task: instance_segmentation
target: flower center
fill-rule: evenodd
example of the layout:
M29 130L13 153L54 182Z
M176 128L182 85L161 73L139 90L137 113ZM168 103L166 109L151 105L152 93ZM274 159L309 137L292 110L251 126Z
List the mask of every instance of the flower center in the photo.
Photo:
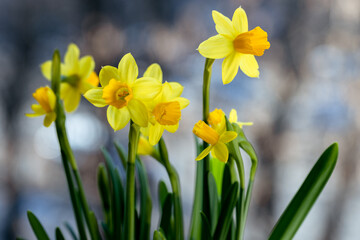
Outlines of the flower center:
M181 117L180 105L178 101L174 101L172 102L168 102L157 104L152 113L155 117L156 121L160 123L162 125L176 125L179 121Z
M44 110L48 113L52 111L49 101L48 93L49 89L49 87L40 87L42 88L38 88L33 95L33 96L38 102Z
M108 85L104 87L103 92L102 98L104 99L107 104L114 106L119 109L125 106L127 106L128 102L132 99L133 95L131 88L129 88L127 84L119 82L114 79L111 79Z
M256 28L250 31L242 33L236 37L234 41L233 42L234 47L237 52L245 54L251 54L257 56L262 56L264 53L265 49L269 49L270 48L270 44L267 39L267 33L260 28L261 27L256 27Z
M215 109L214 111L210 112L208 119L208 123L212 126L215 126L221 123L224 119L224 114L222 110L220 109Z
M193 129L193 133L200 138L206 142L212 145L214 145L218 142L219 138L219 134L213 129L203 121L200 120L200 121L196 123Z

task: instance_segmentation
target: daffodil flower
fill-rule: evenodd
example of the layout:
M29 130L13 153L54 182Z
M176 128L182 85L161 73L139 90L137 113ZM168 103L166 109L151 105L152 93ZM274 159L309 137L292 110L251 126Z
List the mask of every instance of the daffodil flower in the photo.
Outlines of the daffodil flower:
M159 83L150 77L145 77L137 79L138 75L138 67L132 55L128 53L121 59L117 68L110 66L106 66L102 68L99 75L101 87L91 89L84 94L84 97L96 107L104 107L108 105L107 114L108 121L112 128L116 131L124 128L131 119L137 124L142 127L148 127L148 111L146 106L142 101L149 101L158 95L161 90L161 83Z
M226 126L225 115L223 111L224 110L218 109L216 108L215 110L209 113L208 122L211 127L215 129L220 133L224 132L226 130Z
M235 109L233 109L230 111L229 118L229 122L232 123L236 123L241 129L244 126L252 126L253 124L253 122L238 122L238 120L237 113Z
M196 123L193 129L193 133L200 138L206 142L211 145L206 148L198 155L196 159L197 161L202 159L210 153L216 158L223 162L227 163L229 152L226 143L227 143L233 140L237 137L237 133L233 131L224 131L221 133L217 132L216 130L212 128L203 121L200 121Z
M40 104L31 104L31 109L35 112L26 114L27 117L36 117L40 116L45 115L44 122L45 123L43 123L45 127L49 127L54 120L55 122L56 116L55 110L56 102L56 97L54 93L50 88L46 86L47 87L41 87L37 89L33 95L34 99Z
M140 136L138 144L137 154L140 155L151 155L154 151L154 147L150 144L148 139L146 137L142 136Z
M234 13L231 20L217 11L212 12L213 19L215 23L218 34L201 43L198 48L200 54L207 58L216 59L225 58L222 64L222 79L224 84L228 84L233 80L237 73L239 68L249 77L259 77L258 64L254 56L262 56L265 49L269 49L270 45L267 39L267 33L259 27L257 27L250 31L248 31L248 20L245 12L240 6Z
M143 134L149 136L149 141L152 146L158 143L165 129L166 130L172 133L176 132L179 126L179 121L181 118L181 110L189 105L189 100L180 96L184 88L179 83L173 82L164 82L162 86L160 93L151 101L145 102L149 110L149 126L145 129L141 130ZM149 77L154 79L158 84L162 84L162 70L158 64L151 64L148 68L144 74L144 77Z
M60 96L64 101L64 106L66 111L69 112L75 111L80 102L81 96L83 94L90 89L98 86L99 82L99 79L97 75L94 71L95 66L95 62L91 56L85 56L79 59L80 53L79 48L75 44L71 43L68 47L66 54L65 53L64 63L61 64L61 74L62 78ZM46 79L51 80L51 71L52 61L47 61L41 65L41 69L43 74Z

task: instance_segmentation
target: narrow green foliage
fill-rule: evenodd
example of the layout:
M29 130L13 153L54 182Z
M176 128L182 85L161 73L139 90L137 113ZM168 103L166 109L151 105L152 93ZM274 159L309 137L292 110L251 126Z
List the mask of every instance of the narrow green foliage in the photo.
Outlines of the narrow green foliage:
M27 212L28 219L32 228L34 233L38 240L50 240L49 236L47 234L44 228L36 216L30 211Z
M160 227L163 231L165 236L169 239L173 239L171 238L172 234L172 228L171 221L172 213L173 201L173 197L172 193L168 193L166 197L162 208L160 222Z
M111 188L108 174L107 173L105 165L101 162L98 167L97 178L98 189L99 191L101 201L106 224L109 225L111 220Z
M126 169L127 156L124 148L119 142L114 142L114 144L120 159L123 167L126 171Z
M166 240L166 238L163 233L159 230L155 230L153 236L153 240Z
M65 240L65 239L59 227L57 227L55 231L55 239L58 240Z
M169 193L169 192L164 181L160 180L158 186L158 200L160 204L160 209L162 212L162 208L163 209L166 198Z
M219 205L219 200L216 183L213 175L210 171L208 174L208 179L209 195L210 207L211 205L210 212L211 216L210 229L211 234L213 234L215 230L217 224L220 206Z
M204 231L203 239L209 240L213 239L212 236L212 228L208 218L204 212L202 210L200 213L203 225Z
M146 170L142 162L138 157L135 162L138 175L138 177L140 184L140 230L136 232L140 233L139 234L139 239L143 240L148 239L149 239L150 235L151 216L152 210L152 202L150 192L150 188L147 176Z
M74 230L71 225L67 222L64 223L66 224L64 224L66 228L69 232L72 237L73 240L78 240L78 238Z
M269 236L269 240L285 240L292 239L295 234L325 186L335 167L338 155L338 144L334 143L324 151L324 152L311 170L307 177L283 213Z
M232 184L230 189L225 193L224 197L221 201L221 210L219 218L213 238L213 239L222 240L226 239L230 226L232 218L232 214L237 200L237 197L239 189L239 184L236 182Z

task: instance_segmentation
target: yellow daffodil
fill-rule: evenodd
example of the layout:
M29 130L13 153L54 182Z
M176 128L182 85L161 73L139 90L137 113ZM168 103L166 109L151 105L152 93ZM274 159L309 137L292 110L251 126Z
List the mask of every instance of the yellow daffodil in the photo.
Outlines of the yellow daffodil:
M229 122L232 123L236 123L241 129L244 126L249 126L253 125L253 122L238 122L238 120L237 113L235 109L233 109L230 111L229 118Z
M216 108L215 110L209 113L208 122L211 127L215 129L220 133L224 132L226 129L226 125L225 116L224 112L220 109L218 109Z
M148 139L146 137L142 136L140 136L138 144L137 154L140 155L151 155L154 151L154 147L150 144Z
M200 121L196 123L193 129L193 133L200 138L206 142L211 145L206 148L197 156L196 160L201 160L211 152L213 156L221 161L226 163L228 160L229 151L225 143L227 143L233 140L237 137L237 133L233 131L224 131L220 133L213 128L212 128L203 121Z
M267 39L267 33L259 27L257 27L250 31L248 31L248 20L245 12L240 6L234 13L231 20L217 11L212 12L213 19L215 23L218 34L201 43L198 48L200 54L207 58L216 59L225 58L222 64L222 79L224 84L228 84L233 80L237 73L239 68L249 77L259 77L258 64L254 56L262 56L265 49L269 49L270 45Z
M165 130L173 133L177 131L181 117L181 110L189 105L189 100L180 96L184 88L179 83L173 82L164 82L162 86L160 93L151 101L145 102L149 110L149 123L148 128L142 129L142 133L149 136L149 141L151 145L157 144ZM149 77L154 79L158 84L162 84L162 70L158 64L151 64L148 68L144 74L144 77Z
M148 111L143 101L149 101L159 94L161 90L161 83L159 83L150 77L145 77L137 79L138 75L138 67L132 55L128 52L121 60L117 68L110 66L106 66L102 68L99 75L100 79L101 87L91 89L84 94L84 97L97 107L104 107L108 105L107 114L108 121L112 128L116 131L124 128L131 119L137 124L142 127L148 127Z
M71 112L75 110L78 106L80 101L81 95L90 89L98 86L99 82L99 79L97 75L94 71L95 66L95 62L91 56L85 56L79 59L80 53L79 48L73 43L69 45L66 54L65 53L64 63L61 64L61 74L62 78L61 89L61 97L64 101L64 107L67 112ZM50 80L51 76L51 69L52 61L47 61L41 65L41 69L44 77Z
M32 104L31 109L35 112L33 113L26 114L27 117L37 117L43 115L45 115L44 124L45 127L49 127L54 120L55 122L56 116L55 110L56 102L56 97L54 93L50 88L46 86L47 87L41 87L37 89L33 95L34 99L40 104Z

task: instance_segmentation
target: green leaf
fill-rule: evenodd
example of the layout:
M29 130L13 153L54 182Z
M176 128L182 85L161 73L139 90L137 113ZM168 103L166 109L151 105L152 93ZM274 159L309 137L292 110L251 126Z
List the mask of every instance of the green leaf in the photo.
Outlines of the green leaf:
M173 195L172 193L168 193L165 199L164 204L162 208L162 212L160 222L160 227L164 232L164 234L167 238L171 239L172 231L173 233L173 228L171 222L172 215L173 201Z
M203 224L202 225L204 229L204 234L203 239L211 240L212 238L212 231L211 227L212 228L206 215L202 210L200 213Z
M210 158L210 165L211 171L213 175L217 186L218 194L221 195L221 191L222 185L223 176L225 164L226 163L222 162L215 158Z
M56 240L65 240L65 239L59 227L57 227L55 231L55 234Z
M225 195L221 202L221 212L219 218L213 238L219 240L224 240L228 234L232 218L233 212L237 199L238 192L239 188L239 186L238 182L234 182L231 186L229 190Z
M149 239L150 235L151 216L152 210L152 202L150 192L150 188L147 176L146 170L142 162L139 158L137 158L135 163L138 175L138 177L140 184L140 224L139 239Z
M334 143L328 148L324 152L311 170L309 174L283 213L269 236L269 240L283 240L292 239L313 205L325 186L335 167L338 155L338 144Z
M166 240L166 238L160 230L155 230L153 236L153 240Z
M66 228L69 232L73 239L74 240L78 240L78 238L74 230L68 222L65 222L65 226Z
M238 134L237 138L239 145L249 156L252 161L257 161L257 156L255 151L253 147L246 137L244 133L243 129L240 128L238 124L234 123L232 123L233 128L237 133Z
M110 211L110 198L111 196L109 178L106 169L105 165L102 163L100 163L98 167L97 177L98 189L100 194L100 198L102 203L103 210L106 220L107 223L109 219L108 219Z
M220 209L219 202L219 198L218 196L216 183L213 175L210 171L208 174L208 178L209 196L210 206L211 206L210 210L211 218L210 216L211 221L210 226L211 234L213 234L215 230L217 224L219 212L219 207Z
M127 155L123 146L118 142L114 142L114 144L120 159L123 167L126 171Z
M42 225L36 216L30 211L27 212L28 219L32 228L34 233L38 240L50 240L50 239Z
M164 181L160 180L158 186L158 198L160 205L160 210L162 211L163 207L164 209L164 205L167 195L168 197L169 192L166 185Z

